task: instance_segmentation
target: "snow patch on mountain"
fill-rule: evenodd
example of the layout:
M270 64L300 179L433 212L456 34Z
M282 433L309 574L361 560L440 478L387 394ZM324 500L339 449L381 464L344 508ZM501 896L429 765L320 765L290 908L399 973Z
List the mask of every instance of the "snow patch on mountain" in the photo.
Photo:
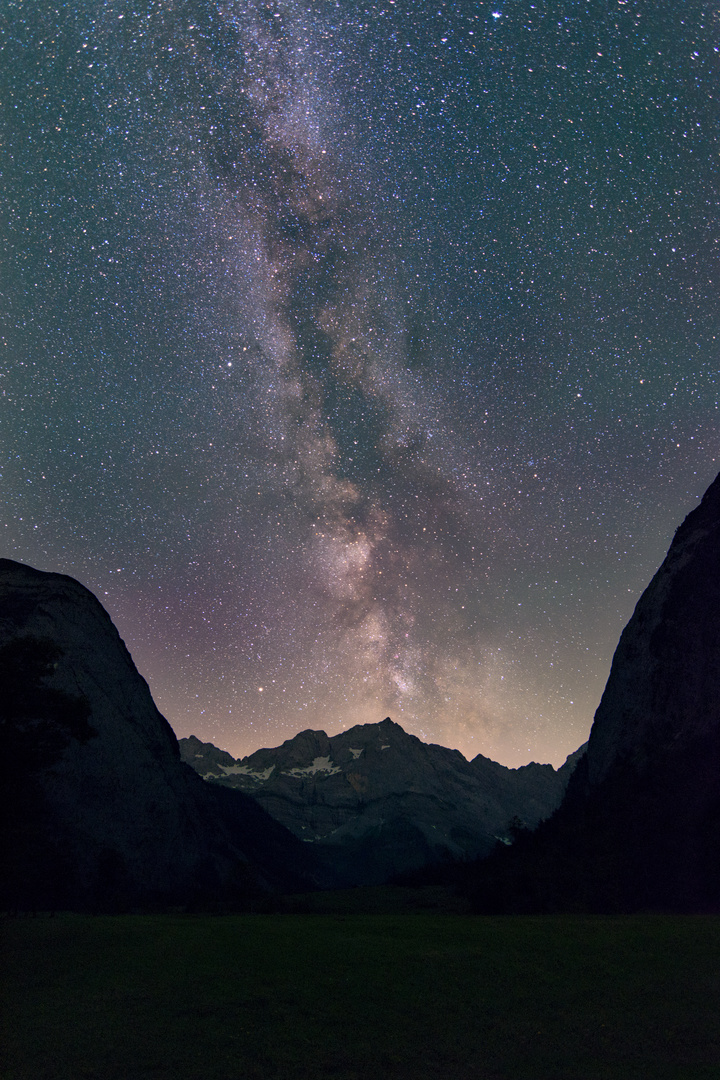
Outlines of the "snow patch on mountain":
M298 767L284 771L288 775L296 777L325 773L329 775L335 774L341 771L340 767L332 763L329 756L323 757L315 757L311 765L304 768Z

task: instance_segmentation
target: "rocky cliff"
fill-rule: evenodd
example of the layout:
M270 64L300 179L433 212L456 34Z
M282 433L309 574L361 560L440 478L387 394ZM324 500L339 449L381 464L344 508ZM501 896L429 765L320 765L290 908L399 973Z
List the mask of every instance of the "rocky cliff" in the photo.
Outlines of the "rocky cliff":
M331 738L323 731L306 730L274 749L263 749L239 760L216 747L192 737L180 740L182 758L206 779L250 793L278 821L311 845L348 885L382 882L394 875L448 859L466 859L487 855L499 839L508 840L512 823L532 827L556 810L578 755L560 769L533 763L518 769L508 769L480 755L468 762L458 751L420 741L388 718L377 724L360 725Z
M175 735L152 701L151 695L110 619L96 598L77 581L62 575L42 572L8 560L0 560L0 839L3 870L0 880L0 908L119 909L136 906L220 902L244 907L263 897L273 885L309 886L312 875L303 845L273 820L251 799L237 792L220 792L204 782L181 761Z
M617 911L654 909L696 911L720 911L720 476L677 531L664 562L641 597L617 647L606 688L595 717L586 754L571 781L561 807L553 819L510 852L500 853L479 870L473 887L480 910L587 909Z

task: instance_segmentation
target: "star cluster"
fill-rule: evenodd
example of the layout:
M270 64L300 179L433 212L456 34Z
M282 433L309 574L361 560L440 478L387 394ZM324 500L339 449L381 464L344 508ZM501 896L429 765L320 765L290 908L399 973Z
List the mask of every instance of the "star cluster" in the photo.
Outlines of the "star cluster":
M4 129L2 331L4 555L78 577L102 598L178 735L196 734L240 755L309 727L334 731L389 716L423 738L517 765L532 759L559 762L586 738L619 634L677 527L717 472L720 226L717 193L719 16L702 2L646 6L635 0L483 3L262 0L84 0L56 7L11 0L0 21Z

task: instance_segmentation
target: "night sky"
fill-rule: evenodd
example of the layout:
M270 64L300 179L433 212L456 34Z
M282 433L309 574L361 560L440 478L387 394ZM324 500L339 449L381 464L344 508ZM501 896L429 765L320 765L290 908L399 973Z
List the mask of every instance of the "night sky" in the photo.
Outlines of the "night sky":
M708 2L663 0L332 3L289 0L0 0L2 122L2 555L78 578L101 598L178 736L195 734L238 755L276 744L308 727L335 732L389 716L417 736L514 765L533 760L559 762L586 739L620 633L679 525L718 471L720 324L718 157L720 15Z

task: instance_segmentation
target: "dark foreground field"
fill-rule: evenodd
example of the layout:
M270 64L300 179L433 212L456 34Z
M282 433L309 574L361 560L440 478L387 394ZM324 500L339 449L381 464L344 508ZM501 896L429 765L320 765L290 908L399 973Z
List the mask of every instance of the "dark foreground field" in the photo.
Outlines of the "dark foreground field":
M303 914L219 916L71 916L2 919L2 1080L335 1080L501 1078L505 1080L701 1080L720 1077L720 919L712 917L480 917L422 912L391 914Z

